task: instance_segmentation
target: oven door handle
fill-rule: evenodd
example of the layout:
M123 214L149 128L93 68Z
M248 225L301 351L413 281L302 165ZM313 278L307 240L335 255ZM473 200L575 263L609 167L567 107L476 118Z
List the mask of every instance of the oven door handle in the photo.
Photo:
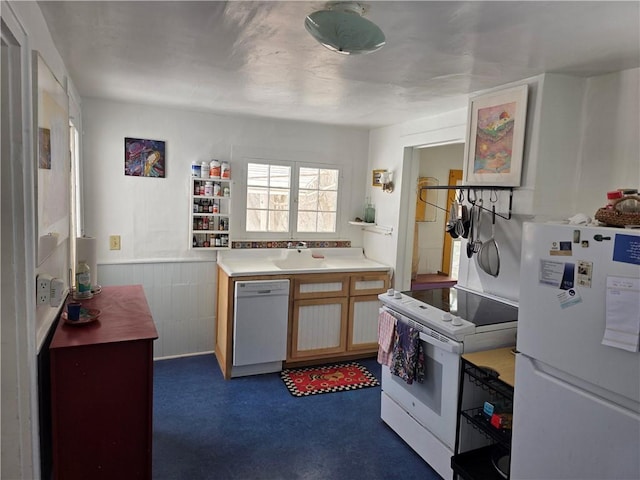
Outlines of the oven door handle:
M448 338L426 327L422 327L423 329L419 334L421 340L439 349L450 353L461 354L463 351L463 344L454 340ZM386 306L384 306L380 309L386 311L396 318L396 321L403 321L403 323L410 324L410 320L413 322L410 318Z
M421 331L419 335L421 340L427 343L432 345L436 348L443 350L450 353L461 354L463 350L462 345L458 342L449 340L447 341L443 341L432 337L427 333Z

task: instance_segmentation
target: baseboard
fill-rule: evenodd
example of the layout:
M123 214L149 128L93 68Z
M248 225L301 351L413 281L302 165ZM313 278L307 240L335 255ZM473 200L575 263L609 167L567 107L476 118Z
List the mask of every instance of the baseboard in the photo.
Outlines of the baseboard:
M181 358L194 356L215 354L214 353L213 349L212 351L198 352L182 354L168 356L158 357L154 357L154 361Z

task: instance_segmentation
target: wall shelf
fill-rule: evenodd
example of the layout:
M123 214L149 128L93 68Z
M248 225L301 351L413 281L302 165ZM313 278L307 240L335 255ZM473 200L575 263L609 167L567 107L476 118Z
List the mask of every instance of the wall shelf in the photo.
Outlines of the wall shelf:
M349 224L362 227L362 230L369 231L373 233L378 233L386 235L391 235L393 231L393 227L385 226L378 225L374 223L361 222L353 221L349 221Z

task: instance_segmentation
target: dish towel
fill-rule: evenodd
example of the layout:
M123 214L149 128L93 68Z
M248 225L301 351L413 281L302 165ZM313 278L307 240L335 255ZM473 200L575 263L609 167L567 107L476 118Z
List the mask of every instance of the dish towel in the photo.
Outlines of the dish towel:
M391 364L393 348L393 344L395 336L395 330L396 318L388 312L384 310L381 310L378 318L378 345L379 343L377 361L382 365L390 366Z
M419 332L411 327L401 322L397 322L396 327L395 341L392 356L392 362L390 366L391 373L403 379L407 384L411 384L415 381L422 383L424 380L424 353L422 349L422 344L419 340Z

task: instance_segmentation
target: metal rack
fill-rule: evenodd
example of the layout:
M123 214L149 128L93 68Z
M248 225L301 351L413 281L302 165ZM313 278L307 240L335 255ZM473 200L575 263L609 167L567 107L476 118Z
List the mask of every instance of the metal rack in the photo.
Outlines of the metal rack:
M469 203L506 220L510 220L512 215L513 191L514 187L498 186L454 186L449 185L445 186L432 186L420 187L419 196L420 201L437 208L448 213L448 209L442 207L427 201L423 196L423 190L460 190L461 201L464 201L464 192L466 189L466 197ZM481 205L482 202L478 203L477 202L479 192L481 197L484 191L490 191L490 199L496 198L491 202L494 203L498 200L498 192L505 191L509 193L509 204L507 216L495 212L495 208L490 209Z

